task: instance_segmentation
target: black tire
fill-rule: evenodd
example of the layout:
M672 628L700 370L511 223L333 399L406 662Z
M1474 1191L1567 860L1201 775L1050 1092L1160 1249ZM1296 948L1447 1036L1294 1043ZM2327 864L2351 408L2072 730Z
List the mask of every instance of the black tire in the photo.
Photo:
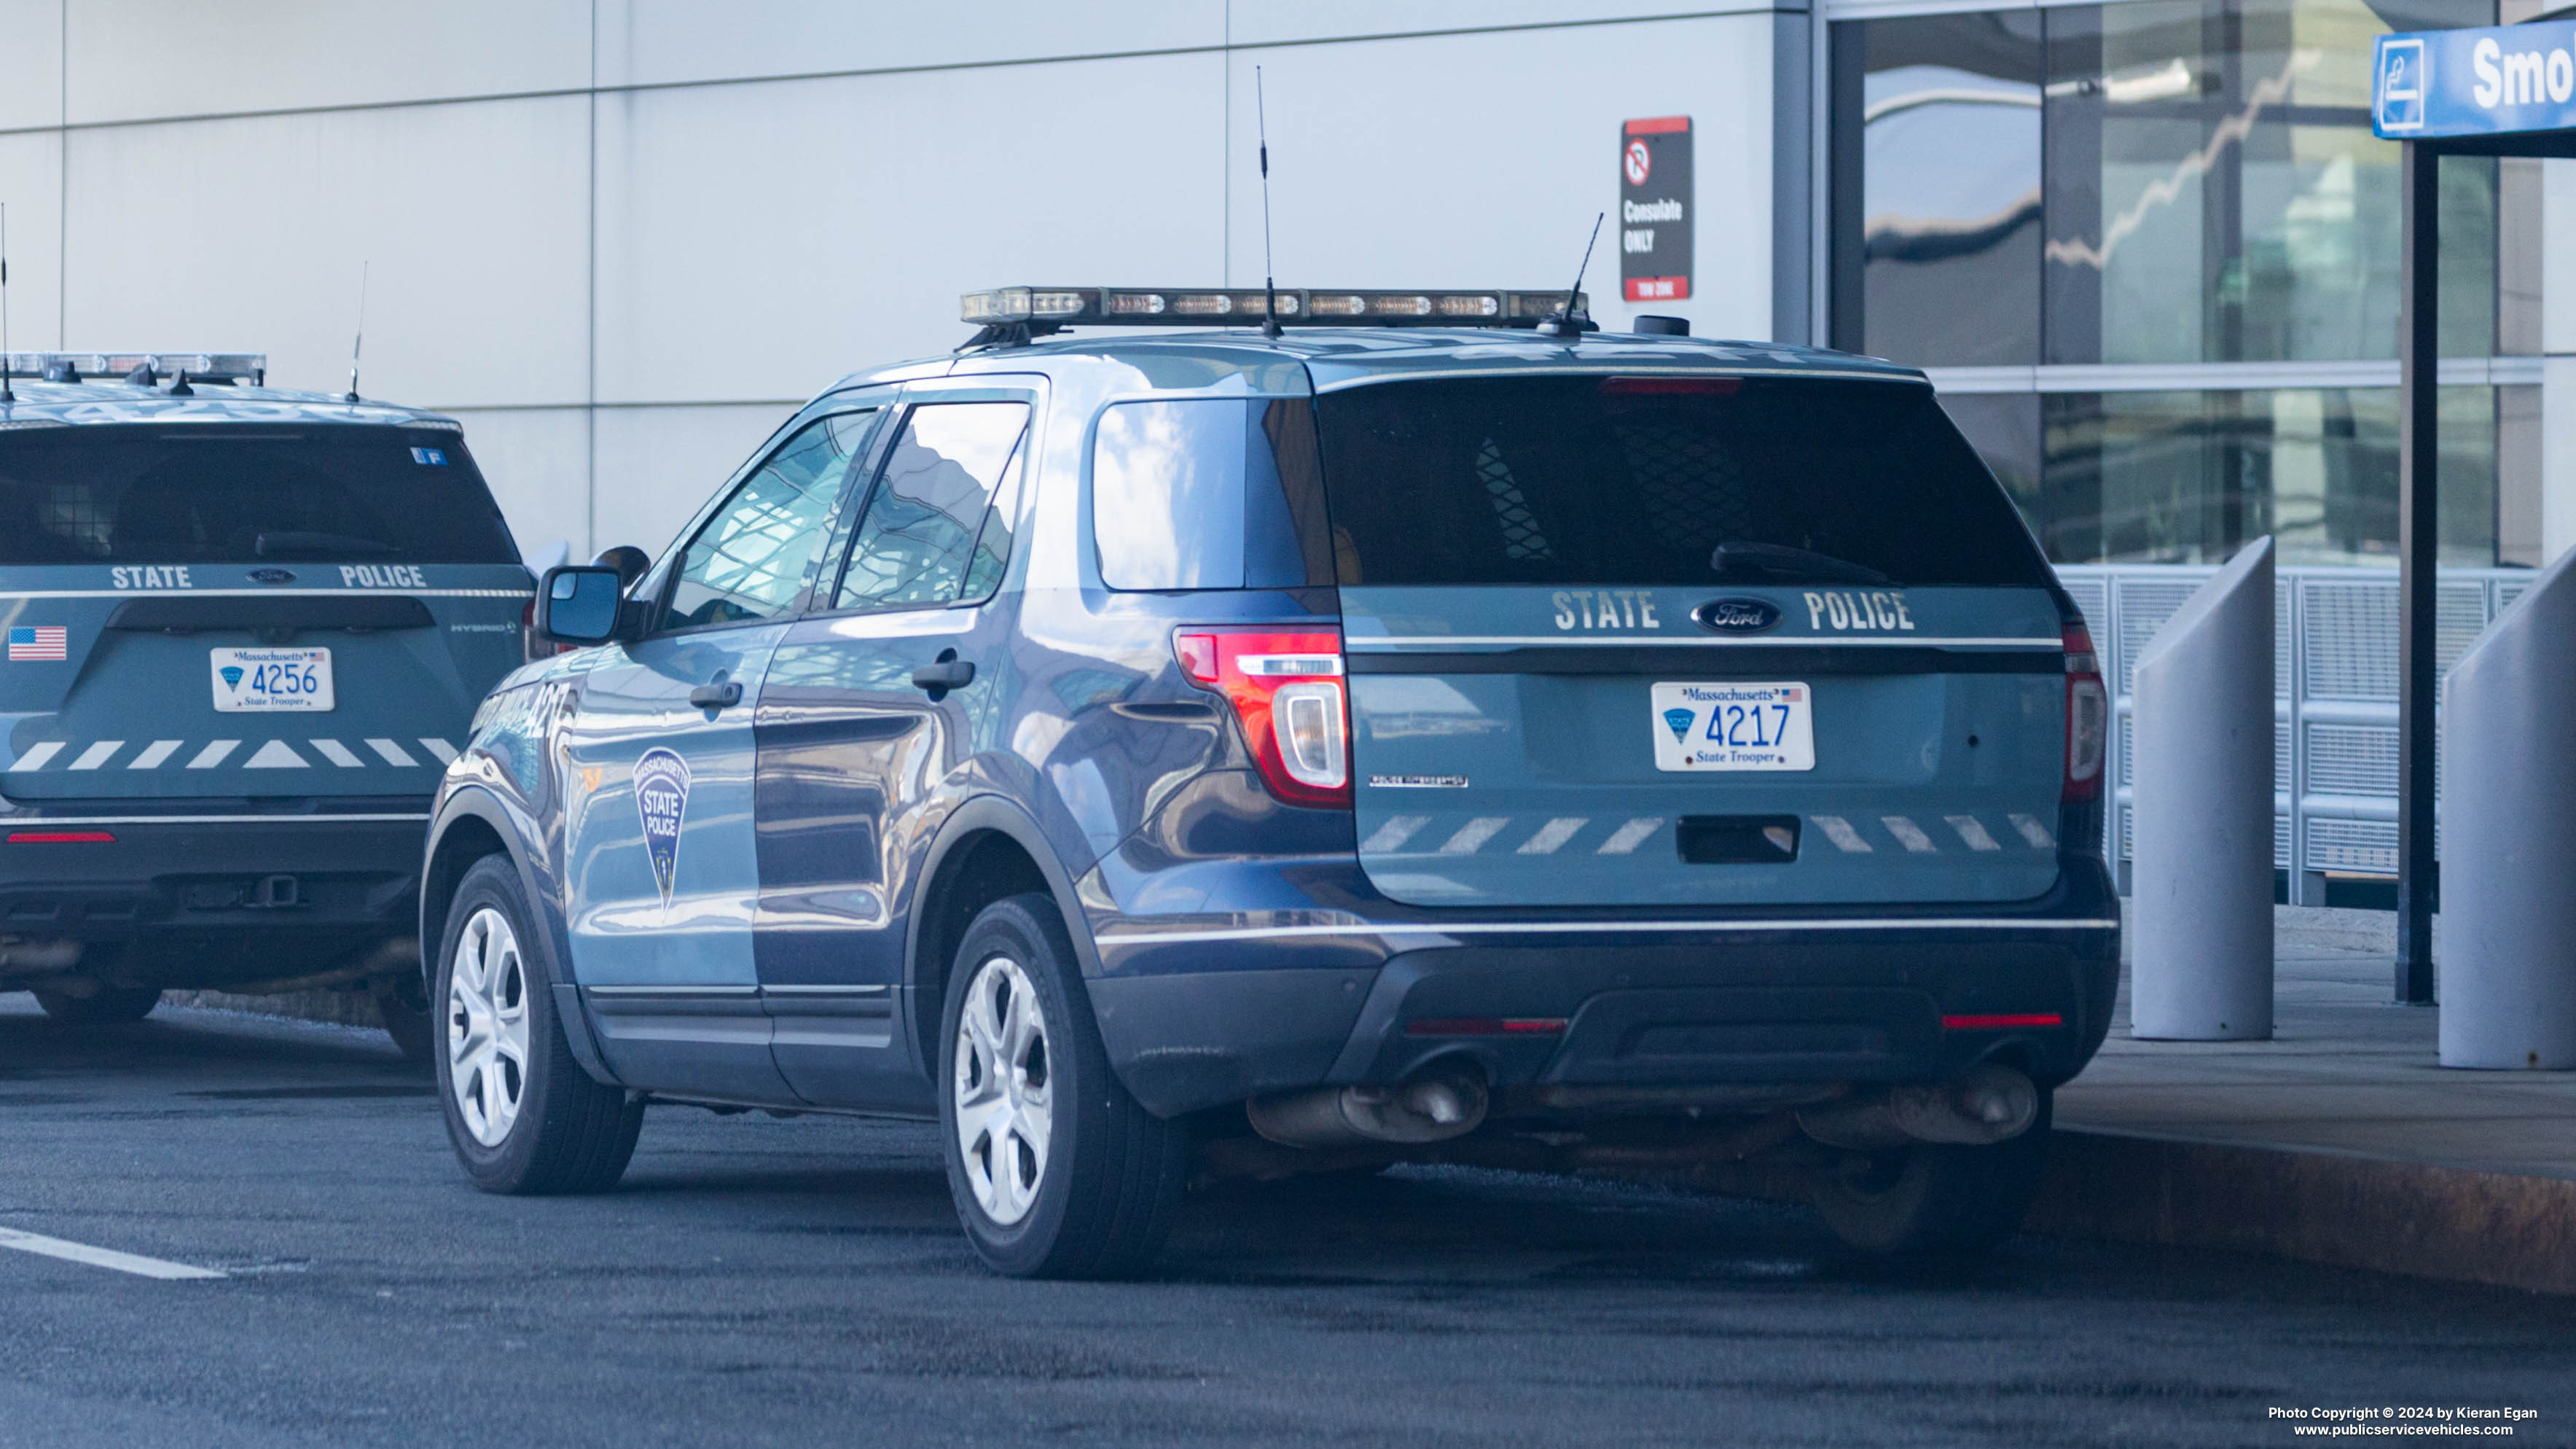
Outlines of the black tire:
M616 1185L634 1152L644 1109L621 1088L597 1083L575 1061L556 1013L542 954L516 870L506 855L485 856L466 871L448 910L432 1001L438 1005L434 1055L439 1098L452 1145L469 1178L484 1191L514 1196L605 1193ZM527 1047L524 1072L518 1074L515 1113L495 1143L482 1143L466 1119L455 1081L460 1047L471 1045L453 991L461 944L486 910L498 913L517 943L518 999L524 1005Z
M374 1000L384 1027L406 1060L421 1068L433 1065L439 1053L442 1023L430 1007L419 974L407 971L400 976L380 981L374 989Z
M1190 1155L1186 1127L1148 1114L1111 1073L1061 915L1051 897L1033 892L986 906L966 930L949 973L941 1019L937 1086L949 1183L962 1225L981 1258L999 1274L1035 1278L1114 1278L1134 1275L1148 1265L1168 1235L1186 1184ZM988 1212L979 1197L959 1130L959 1038L969 992L986 964L1004 957L1021 964L1042 1020L1049 1145L1024 1214L1006 1225Z
M1831 1230L1848 1246L1888 1257L1971 1255L1986 1252L2018 1230L2039 1189L2045 1165L2051 1118L2052 1092L2042 1086L2035 1125L2019 1136L1991 1146L1920 1145L1879 1154L1854 1154L1827 1170L1817 1188L1816 1204Z
M163 993L157 987L101 987L94 995L78 996L41 991L33 993L48 1018L67 1024L92 1025L127 1024L141 1021L157 1007Z

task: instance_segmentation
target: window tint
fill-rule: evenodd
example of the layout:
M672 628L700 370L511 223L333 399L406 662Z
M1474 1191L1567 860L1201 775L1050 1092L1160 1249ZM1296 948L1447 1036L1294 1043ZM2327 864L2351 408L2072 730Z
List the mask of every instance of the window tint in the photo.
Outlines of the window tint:
M518 562L510 535L471 457L455 433L354 426L298 430L198 425L184 430L150 426L75 426L0 433L0 563L251 563L281 560L392 561L419 563Z
M1103 583L1120 590L1181 590L1297 587L1333 581L1310 407L1305 399L1191 399L1117 404L1104 411L1096 434L1093 470L1093 528Z
M823 543L828 516L852 461L862 454L877 417L872 411L840 414L817 420L796 433L745 481L687 545L661 627L668 629L772 618L790 608L806 584Z
M2048 572L2005 494L1923 386L1817 380L1592 376L1388 383L1328 394L1319 404L1324 466L1343 584L1659 584L1856 582L2047 587Z
M1016 497L1004 479L1020 470L1028 407L1018 401L925 404L913 408L890 454L860 522L834 604L843 609L939 606L967 597L969 580L986 592L998 582L1009 544L1007 524L989 526L990 537L977 547L997 492Z

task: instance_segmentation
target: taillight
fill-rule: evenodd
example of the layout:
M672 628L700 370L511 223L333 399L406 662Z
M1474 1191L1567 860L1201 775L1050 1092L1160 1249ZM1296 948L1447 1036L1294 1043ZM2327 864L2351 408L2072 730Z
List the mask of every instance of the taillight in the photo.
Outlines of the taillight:
M522 623L523 662L533 662L569 651L572 646L543 637L537 630L535 600L532 596L523 608Z
M2062 798L2071 802L2100 798L2109 706L2106 689L2088 629L2079 623L2064 627L2066 754Z
M1349 776L1349 727L1339 632L1283 632L1236 630L1193 630L1174 635L1175 654L1188 678L1223 694L1232 703L1262 779L1275 798L1294 805L1348 809L1352 804Z

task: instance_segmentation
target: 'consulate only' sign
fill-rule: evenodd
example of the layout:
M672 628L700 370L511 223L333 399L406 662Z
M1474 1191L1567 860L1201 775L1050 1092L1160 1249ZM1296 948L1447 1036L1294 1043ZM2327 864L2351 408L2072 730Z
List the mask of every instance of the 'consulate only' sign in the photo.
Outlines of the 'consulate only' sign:
M2376 39L2373 117L2375 133L2385 139L2406 140L2576 130L2576 20L2385 35Z

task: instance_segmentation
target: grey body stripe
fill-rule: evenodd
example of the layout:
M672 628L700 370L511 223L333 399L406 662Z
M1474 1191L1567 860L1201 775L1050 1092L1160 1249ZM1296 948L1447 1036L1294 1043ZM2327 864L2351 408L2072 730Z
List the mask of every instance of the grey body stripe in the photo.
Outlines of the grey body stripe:
M425 812L411 813L349 813L322 815L235 814L223 815L153 815L77 817L48 816L0 817L14 825L146 825L255 824L288 825L425 821L431 817Z
M1622 922L1524 922L1405 926L1364 923L1164 932L1123 931L1098 934L1095 939L1100 946L1175 944L1317 936L1446 936L1510 934L1849 931L1943 929L2018 930L2092 930L2117 928L2117 919L1924 918L1865 919L1791 919Z
M33 599L215 597L323 597L340 598L401 596L424 597L505 598L525 599L533 597L534 589L467 588L225 589L171 588L173 589L0 591L0 600Z

